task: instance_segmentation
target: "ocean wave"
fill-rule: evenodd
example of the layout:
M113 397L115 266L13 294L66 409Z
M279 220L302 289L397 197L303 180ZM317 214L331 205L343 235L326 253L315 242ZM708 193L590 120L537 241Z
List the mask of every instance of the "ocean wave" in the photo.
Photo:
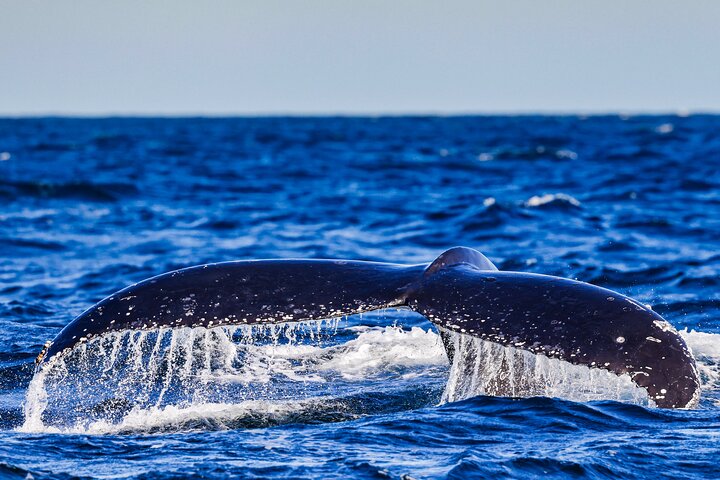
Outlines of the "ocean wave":
M42 426L62 429L104 421L117 426L135 406L139 423L144 411L169 408L165 423L96 436L31 434L12 430L24 423L23 399L33 376L33 362L43 343L94 302L123 286L172 268L224 260L289 257L327 257L425 264L454 244L478 248L503 269L552 274L615 286L653 308L679 329L706 334L720 334L719 258L720 117L716 116L572 116L335 118L214 118L0 119L0 343L0 456L7 465L29 470L35 478L224 476L313 478L373 476L441 478L465 460L466 477L535 476L544 466L558 473L565 467L542 459L572 462L566 468L583 467L586 478L629 477L707 478L720 476L715 456L718 424L715 337L690 334L687 340L698 360L704 388L699 409L669 411L610 401L575 402L545 397L514 398L481 396L439 406L449 366L414 364L429 346L426 321L392 312L365 316L356 324L380 328L368 332L338 328L336 340L302 344L319 350L276 350L275 360L260 362L260 352L271 353L271 346L234 348L255 365L218 366L206 385L216 382L232 397L204 397L203 381L171 382L163 403L134 404L109 394L106 403L72 402L75 393L67 390L61 403L51 382ZM303 401L321 396L328 409L296 405L299 415L252 412L252 404L223 418L224 405ZM345 354L358 356L359 371L346 366L322 371L322 362L342 362L341 344L355 340L364 332L373 347L366 356L357 344ZM406 345L404 364L393 368L392 346ZM542 197L560 192L582 202L544 201ZM404 327L404 334L379 332L396 321ZM185 411L206 404L217 406L217 413ZM242 381L254 371L259 379L250 390ZM411 325L423 327L425 337L409 335ZM159 384L151 382L132 392L137 396ZM672 124L672 132L656 132L663 124ZM535 195L538 206L526 205Z
M531 208L577 208L581 207L581 203L575 198L569 195L562 193L555 194L546 194L538 196L534 196L530 198L525 202L525 206Z

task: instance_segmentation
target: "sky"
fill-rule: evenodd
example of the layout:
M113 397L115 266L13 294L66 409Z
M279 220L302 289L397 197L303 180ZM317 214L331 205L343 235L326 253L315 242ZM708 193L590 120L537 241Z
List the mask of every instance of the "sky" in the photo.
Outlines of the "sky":
M720 0L511 0L493 1L471 0L412 1L398 0L198 0L146 1L57 0L0 0L0 115L192 115L473 113L720 112Z

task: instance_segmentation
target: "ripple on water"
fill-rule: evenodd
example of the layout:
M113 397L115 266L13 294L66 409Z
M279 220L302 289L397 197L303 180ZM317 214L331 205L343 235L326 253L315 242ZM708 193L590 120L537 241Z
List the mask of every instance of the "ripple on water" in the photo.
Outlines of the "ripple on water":
M540 477L546 469L553 477L620 478L720 478L715 454L718 431L717 359L713 350L720 327L718 239L720 235L720 168L720 117L707 115L621 116L538 117L218 118L0 119L0 434L0 476L67 478L81 477L176 478L180 476L332 478L388 476L392 478L497 477ZM151 403L135 411L115 395L100 407L73 400L73 391L56 401L52 384L43 429L53 422L71 431L79 418L108 422L104 435L52 435L14 431L24 422L21 404L33 376L33 360L44 342L91 304L123 286L170 269L214 261L287 257L339 257L424 264L455 244L478 248L502 268L580 278L620 290L653 307L681 330L700 361L704 387L699 409L669 412L615 401L576 402L547 398L476 397L440 406L448 366L412 364L412 354L433 356L425 322L394 312L365 316L356 324L374 328L365 332L339 328L337 341L277 352L272 361L256 362L257 393L298 395L266 401L247 395L240 365L219 366L211 380L227 391L243 392L233 399L213 397L212 388L184 389L176 374L159 406ZM50 418L61 405L86 408L87 413ZM406 362L393 371L392 345L403 348ZM174 404L170 399L206 395L205 403ZM359 358L361 342L340 347L365 335L368 351ZM262 390L259 379L268 377L279 388ZM406 333L384 332L396 321ZM75 431L87 431L91 422L83 420ZM423 336L412 337L412 327L423 327ZM235 341L245 357L251 348ZM323 397L320 408L305 402ZM326 393L336 381L341 392ZM339 365L343 357L357 367ZM336 366L322 371L325 360Z

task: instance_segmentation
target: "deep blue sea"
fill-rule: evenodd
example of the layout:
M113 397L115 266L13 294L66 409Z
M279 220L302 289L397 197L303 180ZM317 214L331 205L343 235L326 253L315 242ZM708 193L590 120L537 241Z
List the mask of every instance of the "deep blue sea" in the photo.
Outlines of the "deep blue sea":
M720 116L551 116L340 118L62 118L0 119L0 478L403 478L720 478ZM419 315L389 310L326 322L268 331L171 331L172 341L207 358L233 359L234 365L198 371L180 362L148 376L145 364L118 380L88 364L75 365L66 388L32 388L35 357L63 326L100 299L130 284L170 270L203 263L256 258L340 258L407 263L428 263L444 250L457 244L482 250L499 268L574 278L618 291L651 306L681 331L698 360L703 386L701 405L693 410L660 410L625 400L620 396L578 398L571 388L553 390L557 395L516 398L478 396L453 403L441 401L450 368L435 329ZM152 338L143 332L130 332L124 341L110 339L104 357L129 356ZM120 391L123 404L99 407L85 393L93 385ZM166 391L171 373L179 379L173 394L150 406L149 391Z

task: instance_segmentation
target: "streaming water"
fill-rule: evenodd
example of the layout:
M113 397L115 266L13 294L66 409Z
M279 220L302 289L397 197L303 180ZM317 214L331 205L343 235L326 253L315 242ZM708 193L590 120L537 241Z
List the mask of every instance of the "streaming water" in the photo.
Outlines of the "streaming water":
M564 398L577 401L584 401L610 399L648 406L652 403L644 389L636 387L628 375L618 376L605 370L576 365L541 355L535 355L530 352L485 341L457 333L453 338L456 353L450 374L450 379L443 395L443 401L456 401L479 395L508 396L518 397L541 396Z
M343 421L398 408L391 402L372 410L364 400L369 396L394 395L399 398L421 389L424 393L414 407L458 401L480 395L515 397L546 396L578 401L613 400L653 407L644 389L636 387L628 376L618 376L604 370L584 367L464 335L451 334L456 354L449 369L440 336L431 329L361 326L349 318L287 324L113 332L90 340L44 365L30 383L24 405L25 420L19 431L97 433L168 430L200 428L220 429L263 426L293 422ZM712 396L719 377L717 335L684 331L687 342L698 350L705 388Z
M211 412L221 406L224 413L234 412L235 418L225 418L249 426L303 419L310 422L347 420L366 413L368 406L357 399L369 394L402 395L421 386L427 393L426 404L437 403L446 375L447 359L438 334L418 328L345 326L338 330L342 319L286 324L207 328L190 328L116 332L97 337L48 362L31 381L25 401L23 431L61 431L92 432L128 429L128 422L150 412L167 416L170 424L179 411Z

